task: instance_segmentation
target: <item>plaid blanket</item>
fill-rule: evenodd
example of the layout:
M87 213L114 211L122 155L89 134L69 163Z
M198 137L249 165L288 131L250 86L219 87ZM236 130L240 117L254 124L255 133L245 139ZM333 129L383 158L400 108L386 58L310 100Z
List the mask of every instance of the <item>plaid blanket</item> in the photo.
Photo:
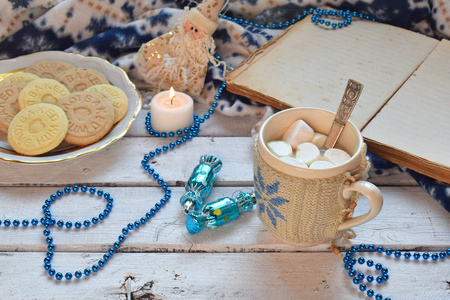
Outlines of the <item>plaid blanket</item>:
M45 50L60 50L92 56L102 57L125 70L138 87L145 87L135 67L136 53L142 44L171 30L186 6L193 7L198 5L197 1L189 0L0 0L0 60ZM225 14L233 18L247 20L256 24L276 24L291 20L306 9L323 5L327 5L337 9L356 11L375 17L378 21L418 32L438 39L450 37L450 2L443 0L329 0L268 0L231 0L228 4ZM228 65L237 65L260 47L284 31L284 29L258 28L224 19L220 19L213 37L216 45L216 52ZM433 179L380 159L369 154L372 164L371 176L396 171L409 172L430 195L450 212L450 187ZM219 102L218 110L224 114L237 116L252 115L264 115L265 107L246 98L229 93L225 93ZM197 101L211 102L223 82L223 73L219 66L209 65L203 90Z

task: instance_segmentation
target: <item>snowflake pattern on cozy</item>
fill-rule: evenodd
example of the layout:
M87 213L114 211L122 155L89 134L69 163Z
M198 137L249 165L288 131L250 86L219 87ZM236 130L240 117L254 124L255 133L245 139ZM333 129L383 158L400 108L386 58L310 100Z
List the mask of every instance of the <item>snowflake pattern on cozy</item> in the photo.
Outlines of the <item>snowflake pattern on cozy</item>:
M255 188L255 196L258 201L257 210L259 215L266 214L269 218L274 228L277 228L278 220L287 221L283 214L277 209L290 201L278 195L279 181L276 181L271 184L267 184L262 176L260 171L260 167L258 167L257 172L254 176ZM265 194L267 198L263 196Z
M194 7L201 0L0 0L0 60L45 50L60 50L104 58L125 70L139 88L143 82L135 67L136 53L142 44L170 31L181 15L184 7ZM450 38L450 1L442 0L306 0L240 0L229 2L226 15L237 20L242 19L258 24L282 24L295 18L307 8L327 5L337 9L351 10L374 16L378 21L418 32L436 38ZM236 66L269 41L284 32L284 29L260 28L226 19L219 19L217 31L213 35L216 46L216 53L229 65ZM218 102L217 110L226 115L235 116L256 115L261 116L266 112L266 107L247 98L224 91ZM450 211L450 187L420 174L410 173L424 189ZM223 71L219 66L209 65L202 94L194 100L210 103L221 86L224 78ZM384 174L397 171L398 167L391 164L379 164L380 160L370 156L377 161L372 166L372 174Z

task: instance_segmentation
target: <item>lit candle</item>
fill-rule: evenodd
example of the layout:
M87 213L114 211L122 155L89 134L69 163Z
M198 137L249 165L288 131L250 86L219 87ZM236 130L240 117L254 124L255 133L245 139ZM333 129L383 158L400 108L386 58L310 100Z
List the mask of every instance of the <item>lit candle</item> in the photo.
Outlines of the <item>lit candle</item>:
M186 128L191 126L193 121L193 99L188 95L184 93L174 91L172 86L169 91L164 91L159 93L152 98L150 107L151 111L151 125L153 130L161 132L168 132Z

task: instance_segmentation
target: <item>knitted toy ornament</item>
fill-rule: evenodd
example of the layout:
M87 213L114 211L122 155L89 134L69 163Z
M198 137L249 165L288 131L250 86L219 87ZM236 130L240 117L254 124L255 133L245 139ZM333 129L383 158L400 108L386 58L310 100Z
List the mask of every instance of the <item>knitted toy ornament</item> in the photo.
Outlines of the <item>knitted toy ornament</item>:
M173 30L142 45L138 52L136 63L138 69L148 83L150 89L166 90L172 87L178 91L187 93L194 97L199 96L204 84L208 61L214 64L218 64L214 59L215 44L212 35L217 28L218 16L223 4L224 0L205 0L196 7L189 10L185 7L185 11L176 24Z

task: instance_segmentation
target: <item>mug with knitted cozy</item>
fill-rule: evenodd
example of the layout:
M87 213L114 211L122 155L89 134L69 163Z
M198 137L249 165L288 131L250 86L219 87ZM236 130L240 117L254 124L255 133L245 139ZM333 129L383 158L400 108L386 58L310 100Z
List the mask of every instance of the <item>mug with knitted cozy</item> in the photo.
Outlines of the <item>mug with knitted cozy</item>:
M269 229L282 241L289 244L302 247L307 247L327 242L331 242L336 239L347 236L352 227L362 224L371 220L380 212L383 202L382 194L376 186L366 180L369 164L365 156L366 146L358 128L351 122L347 123L338 140L336 146L350 154L351 158L343 164L326 169L311 169L299 167L286 163L275 156L266 146L269 141L280 139L283 132L294 122L301 119L317 132L327 135L336 114L332 112L316 108L292 108L274 114L264 122L259 131L254 149L254 180L257 214L264 225ZM370 203L370 209L367 213L353 218L353 210L362 194Z

